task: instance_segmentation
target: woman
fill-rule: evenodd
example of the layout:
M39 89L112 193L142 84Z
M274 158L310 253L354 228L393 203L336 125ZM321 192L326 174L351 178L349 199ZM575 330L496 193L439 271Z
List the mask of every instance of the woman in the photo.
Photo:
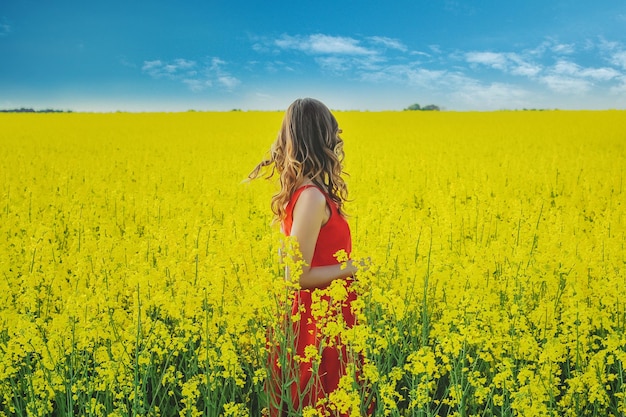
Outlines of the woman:
M270 175L279 174L280 190L273 198L271 206L284 234L296 242L298 249L290 261L303 265L300 271L288 273L288 279L297 280L300 289L294 294L290 320L286 320L282 341L289 340L290 346L270 346L270 359L268 381L271 416L283 416L291 413L297 414L308 407L338 415L347 413L345 405L339 409L333 403L333 392L338 388L341 377L355 370L349 365L355 363L340 335L329 336L324 329L325 324L332 321L348 328L353 326L355 321L351 306L356 296L350 287L358 266L351 260L341 263L336 254L343 252L349 256L352 250L350 230L342 209L347 196L347 187L342 177L343 145L337 121L327 107L317 99L305 98L294 101L286 111L279 134L270 151L270 158L258 164L248 177L257 178L265 167L273 166ZM337 279L346 290L344 299L337 302L322 291ZM331 307L321 314L315 302L324 302Z

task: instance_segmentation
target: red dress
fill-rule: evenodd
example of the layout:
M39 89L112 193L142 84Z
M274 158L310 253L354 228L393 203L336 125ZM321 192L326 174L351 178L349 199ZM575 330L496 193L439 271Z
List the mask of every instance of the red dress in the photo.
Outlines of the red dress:
M289 410L299 414L304 406L309 406L338 415L323 405L325 400L338 387L340 379L348 371L347 364L351 362L346 346L337 336L331 340L323 334L323 321L328 319L328 315L336 315L331 320L343 321L348 329L355 324L355 318L350 305L356 298L355 292L350 289L351 279L346 279L341 281L347 291L347 298L341 300L338 306L331 301L331 308L321 317L311 311L315 290L297 290L292 303L291 316L285 326L291 334L291 342L295 348L281 366L278 359L280 348L274 348L274 352L270 355L270 413L271 417L286 416ZM349 256L352 249L350 229L346 219L339 213L336 203L322 190L331 211L330 219L321 227L311 263L311 267L339 264L334 254L343 249ZM293 209L302 191L314 185L306 185L295 191L286 208L286 216L282 224L284 233L290 236L293 219ZM309 360L302 360L306 355L305 350L306 346L314 346L321 359L315 360L315 365ZM330 297L323 294L322 299L330 302ZM292 320L299 315L299 319Z

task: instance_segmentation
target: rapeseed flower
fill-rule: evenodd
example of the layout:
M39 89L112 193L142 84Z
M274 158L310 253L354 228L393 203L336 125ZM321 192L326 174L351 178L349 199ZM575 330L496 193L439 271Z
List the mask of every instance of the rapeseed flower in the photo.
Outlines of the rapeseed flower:
M326 404L303 410L304 415L319 415L321 409L356 414L371 405L379 415L622 415L626 410L624 372L626 345L623 295L626 224L623 179L626 156L624 112L563 112L421 113L409 112L336 112L344 133L350 202L346 207L357 253L337 255L339 260L368 259L351 286L360 296L352 304L357 324L349 329L330 312L343 306L345 287L338 285L315 293L314 312L328 344L342 342L360 363ZM240 184L279 127L282 113L240 112L235 113L3 115L0 136L0 374L0 415L262 415L269 401L263 387L272 377L266 363L271 344L279 345L288 361L293 336L280 325L299 283L289 278L303 266L293 260L298 248L273 225L267 201L274 191L271 183ZM310 348L302 360L315 363L320 352Z

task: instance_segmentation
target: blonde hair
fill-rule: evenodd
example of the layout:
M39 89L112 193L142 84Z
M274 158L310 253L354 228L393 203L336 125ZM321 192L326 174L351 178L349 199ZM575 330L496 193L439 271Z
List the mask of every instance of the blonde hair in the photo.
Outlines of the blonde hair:
M286 111L279 134L270 149L269 158L260 162L249 175L250 179L258 178L267 167L273 166L266 178L270 178L277 172L279 176L280 191L272 197L271 208L277 220L284 220L286 204L297 189L308 177L317 186L327 192L328 196L336 203L341 214L343 202L347 199L347 187L342 177L343 171L343 141L339 136L340 131L336 120L328 108L320 101L310 98L296 99Z

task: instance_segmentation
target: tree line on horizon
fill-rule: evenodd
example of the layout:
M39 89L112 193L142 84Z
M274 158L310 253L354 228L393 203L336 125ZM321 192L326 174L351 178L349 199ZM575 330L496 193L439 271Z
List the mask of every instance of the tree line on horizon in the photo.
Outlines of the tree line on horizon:
M35 110L31 108L20 108L18 109L0 109L0 113L63 113L67 112L68 113L72 113L72 111L71 110L63 111L65 110L47 109L39 110Z
M418 103L414 103L403 110L408 111L439 111L441 110L439 106L432 104L427 105L422 107Z

